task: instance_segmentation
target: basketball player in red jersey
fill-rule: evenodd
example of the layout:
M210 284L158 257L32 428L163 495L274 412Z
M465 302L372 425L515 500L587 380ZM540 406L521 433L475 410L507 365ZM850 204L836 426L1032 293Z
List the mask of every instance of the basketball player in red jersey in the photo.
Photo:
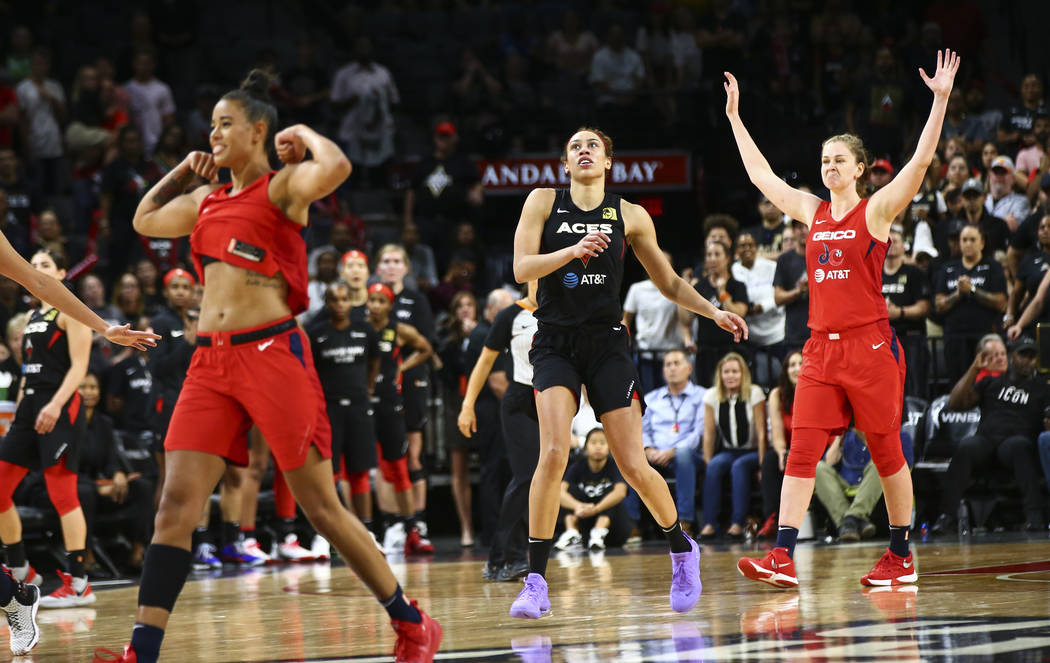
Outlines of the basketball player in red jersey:
M570 178L569 189L533 189L524 204L514 238L514 272L517 282L538 281L537 328L530 351L540 435L540 454L529 492L529 571L523 589L509 610L512 617L536 619L550 611L545 575L559 508L559 492L569 453L571 421L576 413L581 386L586 385L588 397L605 430L611 452L625 479L639 494L668 538L672 560L671 608L682 613L693 608L701 595L698 544L683 533L674 501L663 478L650 465L643 454L639 378L629 351L628 330L623 326L620 293L626 248L629 244L662 294L676 304L709 318L734 335L736 342L747 338L747 326L739 316L715 307L675 273L659 247L652 219L645 209L605 190L606 173L612 166L612 140L601 131L582 127L567 141L562 156L563 167Z
M868 175L868 165L861 139L849 134L831 137L822 146L821 171L824 185L830 190L830 203L791 187L778 178L746 130L738 112L739 91L736 79L726 71L727 114L749 179L782 211L809 227L806 259L810 293L809 324L812 338L806 343L795 395L792 438L782 490L777 545L764 559L741 558L737 567L744 576L780 587L796 587L798 583L792 558L799 527L812 497L816 465L830 441L848 426L852 415L866 435L871 455L881 477L891 528L889 549L860 582L869 586L915 583L917 576L908 541L913 499L911 476L901 449L900 433L905 365L902 349L888 322L887 308L881 292L882 265L887 251L891 222L915 196L934 155L959 59L953 51L938 52L936 72L931 79L921 67L918 72L934 94L930 115L911 160L891 182L866 199L859 193Z
M389 612L397 637L395 661L432 661L441 640L441 627L405 598L397 581L362 524L341 506L335 490L330 457L330 437L321 389L305 337L293 316L307 309L307 265L303 233L311 202L329 195L350 173L351 165L337 145L302 124L286 128L271 139L278 118L267 93L271 78L256 69L239 88L224 95L214 107L210 137L211 153L192 152L148 192L135 211L134 229L148 236L177 237L189 234L193 258L204 287L194 356L173 414L165 444L168 473L142 575L135 628L122 657L100 649L96 659L154 663L158 657L164 629L191 564L190 537L202 507L228 462L243 466L249 462L246 435L252 423L258 426L295 496L314 527L333 545ZM266 149L272 139L284 168L272 172ZM183 193L196 173L212 183ZM229 168L232 184L215 184L218 168ZM308 149L313 159L303 160Z

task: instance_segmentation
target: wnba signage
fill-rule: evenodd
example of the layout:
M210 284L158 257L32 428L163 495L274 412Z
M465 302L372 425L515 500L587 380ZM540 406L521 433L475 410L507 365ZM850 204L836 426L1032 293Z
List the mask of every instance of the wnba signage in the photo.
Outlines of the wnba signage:
M633 190L663 190L686 189L691 188L691 158L688 152L622 152L615 155L611 169L607 176L607 184L618 191ZM482 183L487 193L506 194L526 192L537 187L565 187L569 185L569 180L558 157L543 155L524 155L519 157L495 160L477 159L476 164L481 175Z

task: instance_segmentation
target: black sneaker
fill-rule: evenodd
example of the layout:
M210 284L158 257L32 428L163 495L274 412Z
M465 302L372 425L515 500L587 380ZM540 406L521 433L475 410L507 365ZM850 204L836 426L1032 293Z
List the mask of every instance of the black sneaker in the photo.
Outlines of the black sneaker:
M842 542L856 542L860 540L861 521L854 516L846 515L838 528L839 534L839 540Z
M529 572L529 564L525 559L517 562L509 562L502 567L499 571L497 579L500 582L509 582L516 581L527 576Z
M487 560L482 571L482 578L489 581L497 581L500 567Z
M870 520L864 519L860 519L860 531L861 539L865 540L873 538L877 532L877 528Z
M946 535L955 534L957 530L956 524L957 522L954 517L947 513L941 513L931 528L931 532L936 535Z

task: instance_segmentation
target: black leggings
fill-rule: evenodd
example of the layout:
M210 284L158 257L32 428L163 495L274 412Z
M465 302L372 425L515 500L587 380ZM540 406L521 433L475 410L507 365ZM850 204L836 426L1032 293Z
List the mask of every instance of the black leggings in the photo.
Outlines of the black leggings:
M762 460L760 485L763 504L763 518L767 518L774 513L778 513L783 480L784 471L780 469L778 455L774 449L771 447L766 450Z
M508 386L501 403L502 425L512 477L503 495L498 524L490 550L489 561L492 566L527 561L528 537L528 506L531 481L538 463L540 446L538 420L533 392L528 386L513 382Z
M1022 494L1026 514L1038 513L1043 506L1039 488L1038 462L1034 440L1026 436L1018 435L996 440L978 434L963 439L954 452L947 472L942 503L942 512L954 514L965 491L972 483L975 473L979 475L987 473L989 465L997 461L999 466L1012 471Z
M150 528L154 514L153 509L154 486L152 481L142 477L129 481L127 494L123 503L119 504L108 498L98 494L95 482L84 476L78 477L77 491L84 514L89 539L95 538L98 517L114 514L118 516L120 531L124 532L132 542L146 544L150 539Z

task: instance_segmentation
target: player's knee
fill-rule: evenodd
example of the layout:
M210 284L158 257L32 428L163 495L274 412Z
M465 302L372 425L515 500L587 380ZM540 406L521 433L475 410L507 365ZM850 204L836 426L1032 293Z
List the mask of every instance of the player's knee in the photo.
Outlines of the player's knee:
M223 481L229 490L238 490L242 487L245 474L244 468L237 467L233 465L228 465L223 476Z
M788 454L785 470L785 475L799 478L814 478L816 473L816 467L826 448L831 434L824 429L804 428L793 430L790 450Z
M59 465L48 468L44 471L45 482L50 499L56 511L60 517L64 516L80 507L80 503L77 493L77 485L76 474Z
M175 482L166 482L161 497L155 518L155 528L158 533L179 533L193 530L201 515L202 505L194 500L189 491L179 487Z
M636 487L648 472L652 471L650 466L644 455L638 454L636 458L634 454L627 458L621 459L620 463L618 467L623 477L628 484Z
M873 463L882 477L891 476L901 470L907 463L902 450L899 431L887 434L878 434L870 433L866 434L867 443Z
M370 490L369 471L365 471L349 473L349 481L351 493L353 495L359 495L368 493Z

